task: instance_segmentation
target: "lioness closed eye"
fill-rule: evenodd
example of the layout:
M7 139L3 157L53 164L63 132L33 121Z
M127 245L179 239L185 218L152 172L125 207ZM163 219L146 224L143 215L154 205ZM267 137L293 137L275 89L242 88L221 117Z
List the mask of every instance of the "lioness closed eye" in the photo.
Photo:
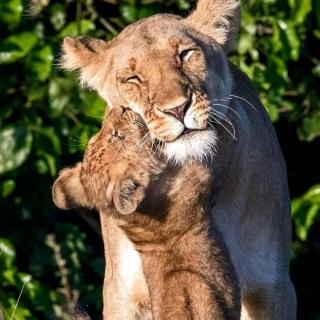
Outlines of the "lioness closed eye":
M55 202L59 207L66 208L81 206L96 208L104 215L113 215L118 224L135 246L142 258L144 272L151 299L153 320L199 320L240 319L240 297L237 278L225 246L218 233L214 230L214 237L209 238L208 207L208 193L210 189L210 171L206 165L192 161L183 167L169 167L164 161L152 148L152 142L148 140L142 145L138 144L148 132L140 120L133 112L115 108L107 116L99 133L90 141L82 163L73 168L64 170L54 185L53 194ZM137 304L143 305L137 296Z

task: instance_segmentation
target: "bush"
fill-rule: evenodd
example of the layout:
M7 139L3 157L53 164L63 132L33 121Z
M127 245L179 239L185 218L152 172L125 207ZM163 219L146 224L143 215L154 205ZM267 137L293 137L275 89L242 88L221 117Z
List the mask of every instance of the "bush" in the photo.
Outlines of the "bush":
M194 5L194 1L148 0L95 1L87 0L32 1L32 7L24 0L8 0L0 2L0 90L2 98L0 112L0 196L1 217L0 262L0 318L9 319L14 311L14 319L62 319L79 301L95 319L101 312L101 290L103 279L103 251L100 238L80 215L59 212L52 204L50 187L60 168L80 160L89 137L98 129L106 105L93 93L79 88L75 75L63 73L57 69L57 59L62 38L67 35L87 34L109 40L126 25L140 18L158 12L172 12L186 14ZM238 50L229 58L253 79L262 100L275 124L288 165L290 187L293 197L293 220L294 232L293 257L293 274L299 297L299 315L301 319L320 319L320 310L316 298L320 280L318 267L311 257L320 255L319 226L320 208L320 158L313 152L319 147L320 125L320 92L319 88L320 66L320 2L316 0L247 0L243 5L243 25L239 40Z

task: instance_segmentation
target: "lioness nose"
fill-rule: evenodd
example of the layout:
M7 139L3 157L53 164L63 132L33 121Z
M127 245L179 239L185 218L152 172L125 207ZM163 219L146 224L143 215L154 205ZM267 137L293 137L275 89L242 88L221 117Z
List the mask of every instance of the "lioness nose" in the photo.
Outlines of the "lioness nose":
M180 121L183 122L184 117L186 110L190 103L190 98L188 98L184 103L176 107L168 109L163 110L164 113L169 114L173 116Z

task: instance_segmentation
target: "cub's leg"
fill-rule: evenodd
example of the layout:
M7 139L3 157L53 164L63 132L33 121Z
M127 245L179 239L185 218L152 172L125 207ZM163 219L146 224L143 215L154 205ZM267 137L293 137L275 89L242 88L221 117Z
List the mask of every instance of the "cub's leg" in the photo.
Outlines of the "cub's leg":
M153 320L199 320L203 318L193 317L195 316L191 313L190 306L190 298L186 289L179 279L182 278L175 273L174 275L169 277L169 278L165 276L159 277L159 281L154 281L153 280L149 282L149 287L151 298ZM151 279L148 275L147 278Z
M151 296L152 309L154 320L240 320L240 303L235 302L229 288L222 290L220 284L209 283L203 277L191 271L177 270L173 270L157 279L153 278L149 283L149 288ZM150 280L150 274L146 274L146 278ZM159 272L154 272L156 277ZM234 294L238 297L238 291Z
M172 316L170 319L184 319L201 320L240 320L240 300L238 287L233 286L233 284L229 284L225 288L225 284L221 284L221 278L212 276L211 279L204 279L204 277L191 271L177 271L168 281L168 292L175 292L170 288L180 288L180 291L175 295L166 295L166 306ZM176 310L175 306L179 304L177 300L178 297L184 297L184 317L180 318L177 318Z

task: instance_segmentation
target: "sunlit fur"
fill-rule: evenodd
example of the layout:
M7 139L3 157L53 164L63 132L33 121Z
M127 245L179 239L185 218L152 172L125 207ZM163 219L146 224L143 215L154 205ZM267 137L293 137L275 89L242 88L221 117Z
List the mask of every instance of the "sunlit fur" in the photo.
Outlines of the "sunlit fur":
M131 25L124 29L121 34L108 43L99 40L88 38L65 38L61 63L62 67L73 70L79 68L81 84L94 89L108 102L109 107L123 106L131 108L142 117L154 137L165 144L164 148L167 158L177 163L183 163L189 159L200 159L213 154L215 144L217 137L213 138L205 131L213 128L208 121L213 99L226 97L231 94L232 86L232 79L226 58L221 46L229 42L237 28L236 18L238 3L232 0L224 1L217 0L213 6L217 14L213 17L203 1L199 3L199 10L183 20L173 15L156 15ZM209 29L216 30L209 34L199 33L199 13L208 24L212 17L213 24ZM166 111L184 104L187 103L184 118L178 119ZM182 136L185 129L191 129L200 131L187 139ZM181 57L183 51L188 52Z
M239 27L239 0L198 0L196 9L186 18L165 14L143 19L125 29L110 42L100 42L90 38L68 38L64 40L62 67L71 70L79 70L82 84L97 91L107 102L109 107L123 106L132 108L139 113L152 131L151 135L161 141L161 146L170 151L170 159L175 162L184 162L187 154L195 158L201 158L203 154L196 154L202 139L197 134L198 147L190 149L190 143L175 145L183 136L183 125L193 127L202 123L200 112L193 109L194 104L190 105L183 123L165 113L165 109L176 107L177 101L182 101L199 92L208 96L210 101L204 111L206 127L198 130L215 128L217 152L213 162L218 178L213 203L212 218L218 226L230 252L240 280L243 308L242 319L248 320L265 319L295 320L296 302L294 289L289 276L289 257L291 242L290 198L288 193L285 166L275 133L250 80L232 65L227 62L225 50L230 47ZM132 290L127 290L127 282L117 271L117 255L122 248L116 245L125 241L130 249L130 241L123 236L119 227L103 216L104 228L108 230L104 239L108 261L113 257L116 263L111 275L118 284L113 286L106 282L105 289L112 294L104 297L107 318L115 320L133 320L137 317L126 314L112 314L116 309L124 313L132 308ZM142 273L135 269L132 273L140 275L132 287L144 286ZM141 82L132 82L127 80L133 76L139 76ZM192 52L180 57L184 49ZM110 302L110 296L115 298ZM177 154L184 153L183 157ZM113 308L108 309L111 303Z
M184 135L175 141L171 142L165 143L163 148L163 152L168 160L173 162L177 164L181 164L185 163L189 159L195 159L201 161L205 161L212 160L213 158L218 139L216 132L212 129L198 132L194 132Z

